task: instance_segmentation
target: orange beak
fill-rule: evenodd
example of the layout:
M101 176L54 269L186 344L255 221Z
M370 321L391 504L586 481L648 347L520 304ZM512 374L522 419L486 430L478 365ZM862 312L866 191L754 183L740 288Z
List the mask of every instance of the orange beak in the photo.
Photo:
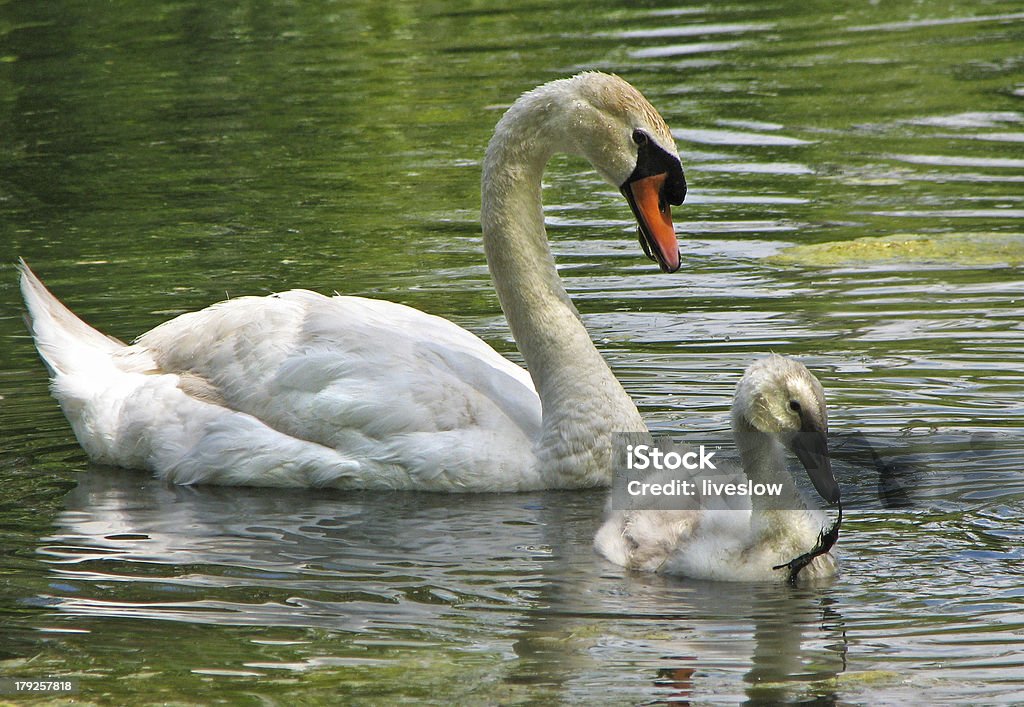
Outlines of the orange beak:
M679 247L672 220L671 208L663 193L668 173L661 173L631 181L622 189L638 222L642 246L649 257L659 263L662 270L666 272L674 272L680 268Z

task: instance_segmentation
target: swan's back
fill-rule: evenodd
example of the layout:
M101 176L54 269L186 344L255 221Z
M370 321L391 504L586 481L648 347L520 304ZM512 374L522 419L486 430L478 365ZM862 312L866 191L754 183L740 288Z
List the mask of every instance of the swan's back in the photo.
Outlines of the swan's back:
M69 312L26 267L22 268L22 286L38 348L52 374L52 388L84 449L93 460L132 468L150 468L173 482L272 486L422 489L451 491L526 490L543 485L531 449L540 429L540 405L528 374L470 333L441 318L386 301L349 297L327 297L299 289L267 297L243 297L171 319L127 346L100 334Z
M342 449L355 428L367 436L438 432L484 426L516 427L520 436L536 437L540 426L537 399L527 372L500 356L476 336L442 318L387 301L355 297L326 297L302 289L265 297L239 298L170 320L137 339L134 346L148 352L163 372L185 374L201 382L228 407L254 415L285 433Z

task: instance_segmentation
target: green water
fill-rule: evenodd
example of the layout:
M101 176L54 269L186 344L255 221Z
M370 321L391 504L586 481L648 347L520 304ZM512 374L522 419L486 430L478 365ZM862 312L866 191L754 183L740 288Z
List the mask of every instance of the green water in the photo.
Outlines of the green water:
M1024 337L1024 7L1020 2L638 4L623 2L537 2L512 11L499 2L133 3L0 0L0 650L0 676L76 678L84 702L377 703L628 704L670 702L1001 703L1024 700L1024 483L1024 378L1020 365ZM452 319L518 360L487 277L477 230L480 154L500 113L523 89L589 67L617 72L643 90L674 128L691 191L674 216L683 237L683 270L665 276L641 255L625 203L575 159L557 158L545 181L549 233L565 279L598 345L655 430L721 434L734 384L746 363L770 350L800 357L828 390L832 430L860 433L911 456L916 506L885 509L870 469L839 462L837 472L851 506L841 541L841 575L823 587L726 586L626 573L593 555L590 544L605 499L601 491L458 498L411 494L300 493L169 487L142 474L89 465L53 399L23 323L13 264L22 255L74 310L107 333L127 340L172 316L232 296L301 287L394 299Z

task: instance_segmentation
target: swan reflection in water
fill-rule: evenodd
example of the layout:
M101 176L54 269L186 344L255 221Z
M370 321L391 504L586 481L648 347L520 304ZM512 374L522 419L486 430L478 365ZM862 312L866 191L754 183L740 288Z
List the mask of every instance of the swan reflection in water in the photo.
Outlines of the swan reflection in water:
M301 642L330 641L318 651L284 647L278 665L244 642L237 652L240 670L344 665L367 659L367 645L376 646L380 665L403 661L419 649L432 660L472 650L494 656L507 689L543 690L554 698L585 701L596 695L662 699L685 688L664 677L693 671L691 694L720 693L726 686L763 696L763 682L789 685L837 674L845 668L842 620L816 587L702 582L626 572L595 555L591 547L604 491L459 496L407 493L296 491L175 487L135 472L96 467L83 474L41 550L53 567L47 602L86 630L114 618L170 621L167 636L196 623L249 628L259 637L269 628L284 630Z

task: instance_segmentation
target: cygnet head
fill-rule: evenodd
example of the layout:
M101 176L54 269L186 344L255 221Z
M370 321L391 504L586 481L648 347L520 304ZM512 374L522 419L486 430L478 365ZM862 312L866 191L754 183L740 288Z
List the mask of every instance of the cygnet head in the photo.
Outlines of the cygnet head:
M672 220L670 205L681 205L688 189L673 136L661 115L639 91L620 77L599 72L584 72L571 78L552 81L525 94L509 111L499 124L495 137L499 139L504 122L521 122L535 131L557 133L559 147L587 158L602 177L624 195L637 220L640 240L646 254L666 272L675 272L680 266L678 244ZM527 139L532 142L536 134L531 134Z
M840 490L832 472L827 443L827 413L823 388L818 380L801 363L782 356L773 355L750 364L738 385L732 409L733 425L739 437L739 429L745 424L760 432L776 439L797 456L819 494L829 503L839 502Z

